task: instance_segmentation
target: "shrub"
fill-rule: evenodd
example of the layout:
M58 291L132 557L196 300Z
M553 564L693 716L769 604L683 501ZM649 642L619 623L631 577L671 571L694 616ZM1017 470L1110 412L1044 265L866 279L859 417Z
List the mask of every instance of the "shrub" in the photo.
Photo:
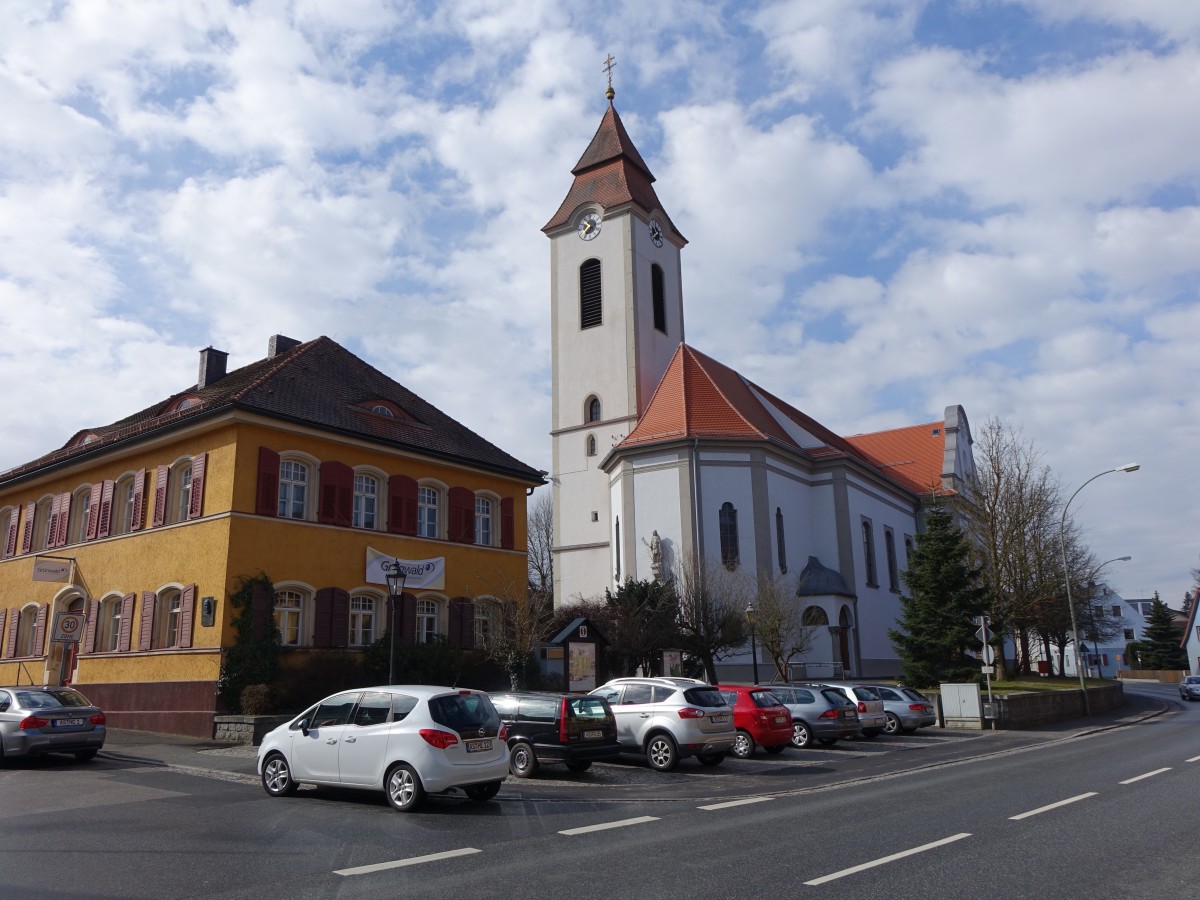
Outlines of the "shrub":
M272 694L271 687L266 684L252 684L244 688L240 695L240 704L242 713L246 715L261 715L273 711Z

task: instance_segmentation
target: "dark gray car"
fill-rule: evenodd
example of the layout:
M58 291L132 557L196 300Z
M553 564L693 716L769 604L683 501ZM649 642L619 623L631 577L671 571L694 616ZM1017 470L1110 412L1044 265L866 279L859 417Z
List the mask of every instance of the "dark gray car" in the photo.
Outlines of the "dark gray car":
M861 726L856 706L838 691L816 685L801 685L771 685L770 689L791 712L793 721L792 746L802 749L808 747L815 740L826 746L832 745L839 739L856 737L860 732Z
M936 724L936 713L933 703L918 691L909 687L871 684L883 701L886 718L885 733L891 735L899 733L910 733L919 728Z
M68 687L0 686L0 760L56 752L72 753L80 762L92 759L104 745L106 730L105 714L77 691Z
M1200 699L1200 675L1190 675L1184 677L1180 685L1180 690L1181 698L1188 701L1196 699Z

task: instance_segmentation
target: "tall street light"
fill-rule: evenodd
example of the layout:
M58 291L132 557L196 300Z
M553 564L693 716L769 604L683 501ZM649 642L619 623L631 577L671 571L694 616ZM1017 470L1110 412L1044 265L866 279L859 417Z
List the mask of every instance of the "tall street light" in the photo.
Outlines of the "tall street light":
M402 596L407 574L402 563L396 558L393 563L383 565L389 593L389 610L388 625L390 636L388 685L394 684L394 662L396 610L396 602Z
M756 640L756 617L757 613L752 601L750 601L747 606L745 613L746 619L750 627L752 652L753 678L753 683L757 685L759 681Z
M1081 490L1093 481L1102 476L1118 472L1133 472L1139 469L1140 465L1136 463L1130 463L1101 472L1085 481L1070 497L1063 509L1060 521L1060 543L1072 633L1077 673L1083 698L1084 715L1090 715L1090 708L1084 676L1081 664L1078 632L1075 612L1071 596L1071 580L1067 557L1065 539L1065 520L1071 503Z

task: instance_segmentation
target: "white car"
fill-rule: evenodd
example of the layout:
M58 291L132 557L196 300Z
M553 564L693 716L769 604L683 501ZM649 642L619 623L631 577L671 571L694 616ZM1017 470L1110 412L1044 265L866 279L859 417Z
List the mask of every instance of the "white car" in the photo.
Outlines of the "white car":
M508 773L509 759L506 729L485 692L427 685L391 685L347 691L328 697L265 736L259 748L257 766L265 791L273 797L292 794L300 783L382 791L397 811L411 811L420 805L427 794L461 788L470 799L481 802L494 798Z

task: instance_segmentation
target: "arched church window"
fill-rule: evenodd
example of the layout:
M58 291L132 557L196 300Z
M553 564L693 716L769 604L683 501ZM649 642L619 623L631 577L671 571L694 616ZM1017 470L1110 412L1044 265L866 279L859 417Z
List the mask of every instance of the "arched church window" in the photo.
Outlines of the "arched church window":
M784 530L784 521L781 508L777 507L775 516L778 562L781 574L787 574L786 549Z
M594 435L588 435L586 447L587 447L587 456L592 457L597 455L597 442Z
M602 324L602 307L601 264L599 260L592 258L582 263L580 267L580 302L581 330Z
M719 511L719 530L722 564L731 571L738 567L739 559L737 513L732 503L727 501L721 507Z
M601 404L598 398L593 397L588 400L586 410L587 422L598 422L601 418Z
M651 268L652 284L652 299L654 327L665 334L667 330L665 308L663 269L658 264L652 264Z

